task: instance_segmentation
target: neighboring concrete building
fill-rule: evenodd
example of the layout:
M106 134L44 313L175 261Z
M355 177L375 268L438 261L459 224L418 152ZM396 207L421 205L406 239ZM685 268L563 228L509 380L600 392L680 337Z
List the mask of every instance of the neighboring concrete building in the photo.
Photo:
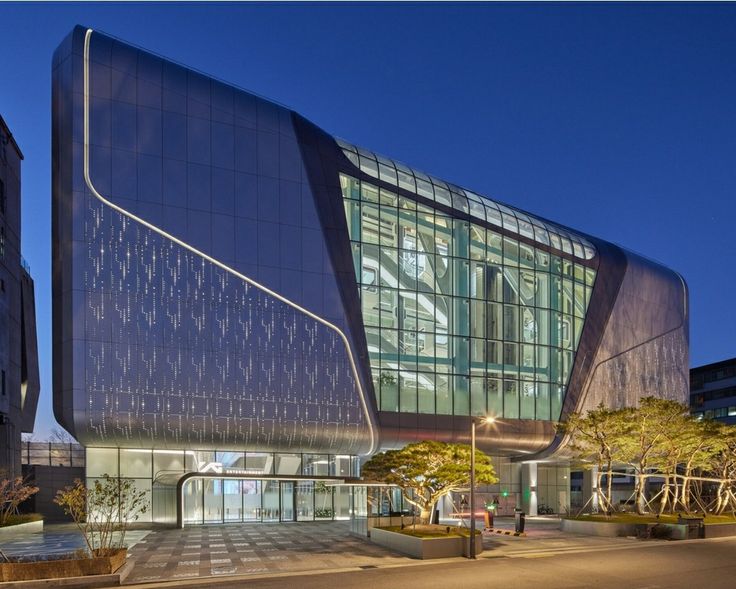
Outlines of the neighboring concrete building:
M332 137L293 111L99 33L77 27L56 51L53 64L53 266L54 408L58 421L87 448L87 478L107 473L132 478L153 494L153 519L187 522L262 521L347 517L351 512L351 488L337 484L357 475L360 457L422 439L468 442L472 417L492 414L500 418L494 429L479 428L478 446L495 457L502 482L484 491L534 512L537 501L560 509L569 504L569 468L558 459L566 441L555 438L554 422L602 403L615 407L635 404L644 395L664 395L684 402L688 392L688 317L686 284L678 274L627 250L469 191Z
M690 372L690 401L691 413L696 417L721 421L730 424L736 424L736 358L693 368Z
M22 443L21 459L23 467L22 472L25 479L30 483L38 487L39 491L30 498L23 507L26 512L42 513L45 521L70 521L69 517L60 506L54 503L57 492L68 486L73 486L76 479L85 479L85 450L81 445L71 442L38 442L28 441Z
M36 410L40 388L36 336L34 284L28 267L21 255L21 163L23 156L4 119L0 115L0 477L21 475L21 433L33 431Z

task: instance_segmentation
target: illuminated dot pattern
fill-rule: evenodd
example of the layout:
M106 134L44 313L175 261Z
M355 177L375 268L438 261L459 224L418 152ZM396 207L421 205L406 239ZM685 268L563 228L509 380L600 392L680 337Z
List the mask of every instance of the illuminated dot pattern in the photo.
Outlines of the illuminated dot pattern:
M366 446L367 425L343 342L337 333L303 313L88 196L85 227L87 256L84 275L86 352L85 373L88 429L103 443L177 447L258 448L317 450L356 453Z

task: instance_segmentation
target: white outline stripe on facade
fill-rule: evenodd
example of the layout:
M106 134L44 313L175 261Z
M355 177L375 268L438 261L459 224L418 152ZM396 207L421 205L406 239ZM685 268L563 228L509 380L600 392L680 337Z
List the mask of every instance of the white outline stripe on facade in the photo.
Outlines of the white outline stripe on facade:
M137 216L129 212L103 197L93 186L89 173L89 51L92 29L87 29L85 36L84 53L84 137L83 167L85 183L93 195L104 204L153 231L258 289L272 296L336 332L342 340L347 351L355 381L358 389L370 434L370 449L366 454L372 454L376 449L376 438L371 414L366 399L351 349L346 336L338 327L232 268L204 253Z

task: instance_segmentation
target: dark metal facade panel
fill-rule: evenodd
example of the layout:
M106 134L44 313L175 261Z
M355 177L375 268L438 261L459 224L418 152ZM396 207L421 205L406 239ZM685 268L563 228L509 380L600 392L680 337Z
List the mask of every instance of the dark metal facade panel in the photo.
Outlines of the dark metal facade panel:
M288 110L100 34L77 28L58 50L54 62L54 318L55 412L60 422L85 444L199 448L267 448L359 454L373 449L374 429L344 334L347 322L337 295L337 285ZM85 154L90 164L85 178Z
M627 268L606 328L597 350L590 376L586 383L577 411L588 411L602 402L611 407L635 406L643 396L656 396L687 403L689 392L689 307L687 286L680 275L652 261L627 251Z
M575 361L565 397L561 417L562 421L579 407L585 383L589 377L594 364L594 358L605 332L627 268L626 254L617 246L598 240L594 240L600 259L596 281L593 291Z
M4 119L0 115L0 373L0 478L21 475L21 461L20 457L21 433L33 431L39 388L34 299L33 294L33 283L21 254L21 171L23 156Z
M347 325L353 348L359 361L359 368L364 390L369 391L372 411L377 411L375 394L370 376L368 350L362 318L361 307L344 211L339 179L339 171L345 160L333 138L315 125L294 112L293 117L294 125L314 197L322 228L326 239L327 249L337 281L341 303L346 315Z
M34 282L29 274L23 269L21 279L21 327L22 331L21 344L21 392L22 396L21 413L21 427L23 432L28 433L33 432L40 391L40 384L35 303L35 293Z

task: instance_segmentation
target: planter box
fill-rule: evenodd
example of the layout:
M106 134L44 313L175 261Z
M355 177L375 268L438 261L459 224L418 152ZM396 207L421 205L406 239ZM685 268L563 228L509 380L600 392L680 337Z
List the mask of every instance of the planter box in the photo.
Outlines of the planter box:
M736 536L736 524L732 523L719 524L704 524L703 537L706 538L711 538L732 536Z
M0 540L3 541L28 533L42 532L44 524L43 520L30 522L7 526L0 527Z
M30 562L14 563L0 563L0 582L37 580L42 579L53 579L71 577L80 577L90 575L108 575L114 573L125 563L127 550L123 549L108 557Z
M409 524L413 520L408 516L404 518L400 516L375 516L367 518L367 522L368 536L370 536L370 531L377 527L386 527L399 526L403 523Z
M630 523L583 521L567 519L561 519L561 529L566 532L592 536L613 537L637 536L637 524Z
M470 547L470 538L452 536L445 538L421 538L374 527L371 531L371 542L419 559L426 559L468 556ZM481 534L476 534L475 542L476 554L480 554L483 550Z
M670 539L675 540L687 539L687 526L683 524L656 523L628 523L597 521L583 521L567 519L561 519L561 529L566 532L592 536L609 537L626 537L630 536L643 537L649 537L647 529L656 525L670 529Z

